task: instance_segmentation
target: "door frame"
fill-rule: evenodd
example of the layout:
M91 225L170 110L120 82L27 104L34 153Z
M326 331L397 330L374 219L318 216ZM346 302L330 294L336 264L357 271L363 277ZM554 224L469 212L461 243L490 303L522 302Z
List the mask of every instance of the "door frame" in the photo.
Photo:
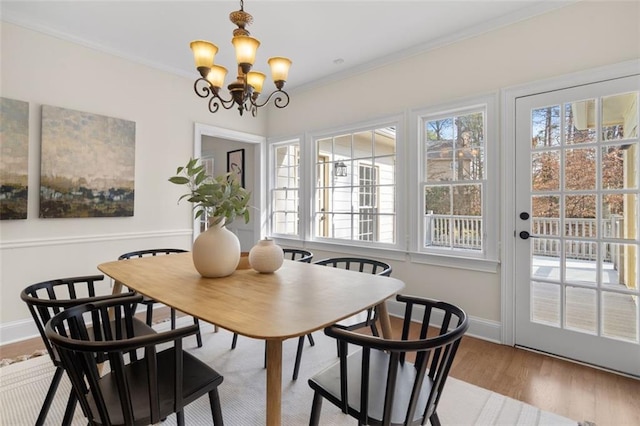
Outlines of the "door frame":
M256 171L254 174L253 191L250 204L256 208L251 211L253 222L253 232L256 240L261 239L264 233L266 221L265 197L266 185L265 180L261 176L265 173L266 145L266 138L262 136L195 122L194 125L194 158L201 158L202 138L206 136L246 143L254 145L254 166ZM200 228L199 219L194 219L193 224L193 239L194 241L200 233Z
M516 149L515 145L516 135L515 123L516 113L516 99L522 97L633 75L640 73L640 59L615 64L601 67L507 88L501 90L502 112L501 136L500 140L502 157L500 174L502 203L501 216L502 220L501 269L501 343L511 346L515 345L515 249L516 227L515 196L515 164L514 160Z

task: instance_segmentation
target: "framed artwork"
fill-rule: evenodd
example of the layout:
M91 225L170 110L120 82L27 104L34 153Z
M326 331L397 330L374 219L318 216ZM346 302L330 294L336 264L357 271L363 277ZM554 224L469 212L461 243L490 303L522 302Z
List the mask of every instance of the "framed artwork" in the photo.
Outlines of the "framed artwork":
M27 219L28 193L28 154L29 132L29 106L27 102L5 98L0 98L0 220Z
M134 216L135 122L121 119L45 105L42 109L41 180L40 187L40 218L117 217Z
M231 172L234 177L238 180L243 188L245 187L244 166L245 168L244 155L244 149L240 149L227 152L227 172Z

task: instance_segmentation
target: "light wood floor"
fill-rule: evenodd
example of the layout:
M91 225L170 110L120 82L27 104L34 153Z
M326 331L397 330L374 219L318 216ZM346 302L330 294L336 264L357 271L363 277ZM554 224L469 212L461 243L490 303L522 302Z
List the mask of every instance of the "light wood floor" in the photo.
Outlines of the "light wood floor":
M465 335L461 344L451 372L452 376L467 382L525 402L545 410L580 421L592 421L598 426L640 426L640 380L630 378L537 353L484 341ZM10 358L30 353L44 347L39 338L0 347L0 358ZM399 333L401 324L399 320L392 318L394 333ZM213 332L213 326L202 324L203 333ZM161 319L156 313L155 319Z

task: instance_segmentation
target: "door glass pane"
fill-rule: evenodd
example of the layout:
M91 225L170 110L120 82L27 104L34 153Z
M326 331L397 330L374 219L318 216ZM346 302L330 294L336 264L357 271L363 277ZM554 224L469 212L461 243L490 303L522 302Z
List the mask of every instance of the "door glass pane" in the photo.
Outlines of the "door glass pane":
M606 141L611 140L634 138L638 138L638 116L637 112L638 98L638 92L622 94L602 98L602 139Z
M589 237L597 237L597 232L595 219L596 195L569 195L565 197L565 236Z
M559 236L559 220L560 216L559 205L559 196L531 196L533 223L533 233L536 235L550 235Z
M560 292L561 286L548 283L532 281L531 284L531 321L558 327L560 326Z
M628 155L625 155L626 147L619 145L603 147L601 151L602 161L602 189L609 189L636 188L636 183L634 179L625 179L625 170L630 164L626 164Z
M595 99L589 99L565 104L565 138L567 144L576 144L596 141L596 103Z
M565 290L565 320L566 328L594 334L597 333L596 293L596 290L568 286Z
M559 153L558 151L544 151L532 153L531 168L531 173L532 191L558 190L560 186L559 183L560 164Z
M565 240L565 281L575 283L582 283L595 284L597 277L596 263L597 259L597 243L584 240Z
M565 186L567 190L593 190L596 186L596 150L592 148L588 149L567 149L565 155Z
M602 281L603 285L612 286L616 287L621 286L626 289L632 289L637 288L636 268L637 262L638 248L637 244L602 243L603 256L602 273Z
M635 225L635 218L637 217L636 208L638 200L638 195L634 193L622 193L620 194L609 194L603 195L602 218L602 233L605 238L614 238L636 240L639 238L637 227Z
M622 294L604 291L602 295L603 329L603 335L609 337L621 339L634 342L638 342L638 321L636 305L632 296L628 294Z
M531 124L532 134L532 147L535 149L545 147L560 146L560 105L556 105L532 110Z
M535 248L539 244L540 249L538 249L541 254L536 255L534 250L534 255L532 259L532 265L531 276L535 279L542 279L550 281L560 282L561 279L560 274L561 268L559 255L554 256L550 253L554 252L559 253L559 247L562 242L558 239L533 239L532 244Z

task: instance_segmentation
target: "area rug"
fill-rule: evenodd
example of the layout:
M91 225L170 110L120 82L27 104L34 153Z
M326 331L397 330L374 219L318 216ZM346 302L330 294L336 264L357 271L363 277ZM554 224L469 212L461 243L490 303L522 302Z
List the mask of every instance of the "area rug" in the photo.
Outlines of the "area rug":
M211 326L203 325L203 348L196 348L195 338L184 342L190 352L212 366L224 376L224 381L219 389L225 424L231 426L265 425L265 397L264 342L239 336L236 350L230 350L232 334L224 330L214 333ZM570 425L577 426L578 422L539 409L535 407L453 378L449 378L438 408L439 416L443 425ZM50 382L54 369L48 356L40 356L0 368L0 425L33 425L36 419ZM295 358L297 338L284 342L283 353L283 386L282 425L297 426L308 424L312 400L312 392L306 381L310 376L337 361L335 342L319 331L313 335L317 344L313 348L307 344L303 353L301 369L297 381L292 381L291 376ZM208 425L212 423L208 399L206 395L185 408L185 420L188 425ZM70 384L65 375L60 385L47 419L46 425L59 425L64 414L65 405L70 389ZM322 410L320 425L355 425L356 421L342 413L330 403L324 402ZM77 406L73 425L85 425L86 421ZM173 414L162 425L175 425L175 419ZM167 324L160 324L160 329Z

